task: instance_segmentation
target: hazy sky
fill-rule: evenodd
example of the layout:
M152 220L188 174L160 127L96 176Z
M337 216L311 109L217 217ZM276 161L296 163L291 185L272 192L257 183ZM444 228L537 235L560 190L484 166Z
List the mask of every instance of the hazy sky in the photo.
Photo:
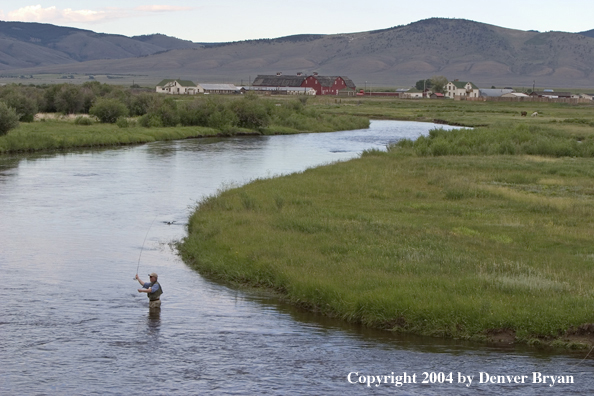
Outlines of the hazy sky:
M121 34L128 36L158 33L198 42L215 42L277 37L305 33L331 34L336 33L348 33L387 28L433 17L468 19L514 29L528 30L577 32L594 29L594 0L501 0L488 2L476 0L433 0L407 1L379 0L355 1L301 0L297 1L269 0L215 0L207 1L169 0L152 3L145 0L120 1L110 0L93 1L83 0L59 0L30 2L25 0L3 1L0 5L0 20L36 22L75 27L104 33Z

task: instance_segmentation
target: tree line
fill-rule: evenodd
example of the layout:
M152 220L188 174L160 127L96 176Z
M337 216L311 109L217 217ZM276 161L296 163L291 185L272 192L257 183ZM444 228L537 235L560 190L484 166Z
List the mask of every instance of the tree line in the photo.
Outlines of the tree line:
M306 99L296 100L284 105L282 109L277 109L272 101L259 99L257 95L247 93L240 98L197 97L192 100L182 100L163 94L124 87L105 84L94 81L80 85L62 84L35 86L26 86L14 84L0 87L0 135L6 134L20 122L33 122L37 113L87 114L95 117L101 123L116 123L123 128L130 125L126 117L139 117L134 121L145 127L169 127L178 125L189 126L204 126L220 129L227 129L232 127L255 129L264 128L283 111L302 112ZM94 121L80 119L82 124Z

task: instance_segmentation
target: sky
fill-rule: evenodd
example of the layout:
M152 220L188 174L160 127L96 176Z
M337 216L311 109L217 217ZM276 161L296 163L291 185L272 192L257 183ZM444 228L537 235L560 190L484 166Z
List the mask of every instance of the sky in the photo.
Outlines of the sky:
M579 32L594 29L594 0L501 0L495 1L459 0L427 0L413 1L381 0L354 1L304 0L295 1L271 0L193 0L154 0L115 1L63 0L40 1L14 0L0 2L0 20L8 21L36 22L87 29L100 33L120 34L130 36L158 33L196 42L225 42L264 38L273 38L297 34L327 34L350 33L388 28L434 17L467 19L513 29L525 30Z

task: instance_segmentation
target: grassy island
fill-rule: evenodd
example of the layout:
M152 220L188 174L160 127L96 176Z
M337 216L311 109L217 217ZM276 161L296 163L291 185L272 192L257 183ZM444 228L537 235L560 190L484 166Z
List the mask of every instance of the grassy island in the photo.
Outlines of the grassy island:
M398 143L385 152L368 151L358 159L267 180L257 180L245 186L224 191L201 202L189 221L189 234L178 246L183 259L202 273L227 282L273 290L287 300L302 307L349 321L387 330L464 339L510 342L579 348L591 345L594 316L594 158L593 107L538 104L546 115L536 119L520 118L519 109L512 124L510 106L482 106L476 103L447 103L433 105L424 100L416 106L454 106L471 111L491 111L485 118L491 125L473 130L434 130L429 136ZM336 113L353 111L375 116L372 106L353 104L329 105ZM385 106L411 108L412 104L385 100ZM562 112L571 113L571 118L564 118Z

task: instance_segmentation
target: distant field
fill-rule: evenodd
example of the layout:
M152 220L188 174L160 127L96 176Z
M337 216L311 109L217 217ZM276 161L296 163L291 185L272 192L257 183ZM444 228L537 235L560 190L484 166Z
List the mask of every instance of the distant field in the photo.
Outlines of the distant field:
M411 100L384 98L342 98L342 99L319 97L313 103L318 105L325 112L338 115L342 114L361 115L374 119L391 119L433 122L437 120L454 125L474 127L479 126L492 126L504 123L535 125L550 127L573 134L590 134L594 132L594 103L576 105L557 103L516 102L472 102L448 100ZM527 111L528 117L521 117L521 111ZM534 112L540 113L537 117L529 117Z

